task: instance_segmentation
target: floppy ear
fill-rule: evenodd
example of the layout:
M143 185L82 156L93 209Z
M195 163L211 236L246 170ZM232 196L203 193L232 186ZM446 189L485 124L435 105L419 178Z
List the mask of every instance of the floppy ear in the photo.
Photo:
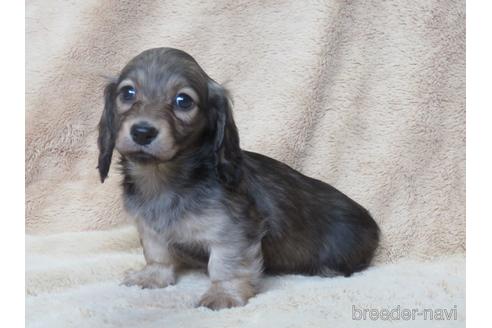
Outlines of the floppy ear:
M103 183L108 174L111 162L116 136L115 107L114 100L115 102L116 83L110 83L106 86L104 91L105 103L104 109L98 126L99 131L98 142L99 153L98 166L101 181Z
M214 81L209 83L209 98L210 104L216 109L216 121L214 141L215 165L217 175L220 181L227 187L233 187L238 184L242 176L242 171L241 167L242 161L242 154L239 143L239 135L232 115L231 102L228 91Z

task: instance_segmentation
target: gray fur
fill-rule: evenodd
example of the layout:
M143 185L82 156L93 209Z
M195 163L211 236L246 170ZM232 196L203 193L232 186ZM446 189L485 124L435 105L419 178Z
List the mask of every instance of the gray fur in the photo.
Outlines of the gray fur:
M121 154L125 208L136 218L148 266L136 273L132 272L125 281L128 285L136 284L148 288L163 287L174 282L174 272L181 267L206 267L213 283L199 304L215 309L245 304L256 292L261 273L293 273L329 276L340 274L347 276L368 267L379 241L379 228L366 209L328 184L305 176L286 165L263 155L241 150L237 129L234 123L228 92L205 73L191 56L179 50L168 48L149 49L133 59L122 71L117 81L107 86L105 108L100 124L99 146L100 150L99 167L102 182L106 178L114 147ZM133 144L128 134L129 125L144 121L159 130L159 136L148 146ZM185 112L172 103L178 91L192 89L196 99L193 110ZM135 86L138 97L132 102L123 104L117 89L119 84L129 79Z

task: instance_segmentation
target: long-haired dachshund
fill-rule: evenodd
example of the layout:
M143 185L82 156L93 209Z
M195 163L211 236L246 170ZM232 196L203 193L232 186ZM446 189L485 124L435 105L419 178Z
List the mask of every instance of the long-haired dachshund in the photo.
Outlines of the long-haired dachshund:
M130 61L115 80L105 87L105 107L99 125L98 147L100 151L98 165L101 181L107 177L114 148L121 154L120 162L124 178L122 183L125 209L135 217L146 262L144 269L128 272L123 284L150 288L161 288L175 283L177 270L184 267L206 267L212 283L198 304L214 309L244 305L256 293L262 272L275 274L284 273L329 276L341 274L347 276L368 266L378 245L379 228L366 209L330 185L302 174L282 163L260 154L241 150L236 126L233 119L229 94L223 87L209 77L191 56L180 50L169 48L158 48L145 51Z

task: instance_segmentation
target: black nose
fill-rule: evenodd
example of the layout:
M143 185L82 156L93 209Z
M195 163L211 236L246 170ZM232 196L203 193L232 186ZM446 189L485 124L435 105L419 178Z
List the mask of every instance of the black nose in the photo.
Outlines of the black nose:
M136 124L134 124L131 128L130 133L134 142L140 145L147 145L151 143L153 139L154 140L158 133L158 130L148 124L148 123L143 122Z

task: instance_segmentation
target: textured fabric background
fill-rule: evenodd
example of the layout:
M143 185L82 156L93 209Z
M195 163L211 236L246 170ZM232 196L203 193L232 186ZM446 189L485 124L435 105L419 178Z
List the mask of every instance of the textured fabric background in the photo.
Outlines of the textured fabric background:
M465 189L465 1L418 0L364 1L99 1L33 0L26 3L26 107L26 188L27 310L29 326L81 326L82 321L72 321L76 312L89 326L118 325L123 312L126 322L153 324L151 312L159 308L163 315L180 307L193 314L161 322L169 325L190 324L204 313L216 327L262 323L262 312L251 311L251 306L264 304L270 319L292 314L293 307L312 304L302 311L304 321L286 320L285 325L311 321L314 326L349 318L353 300L386 307L409 300L410 304L432 304L432 294L447 308L460 303L458 325L464 320ZM210 314L191 305L200 297L199 287L188 296L185 284L158 291L145 291L117 286L124 270L144 263L136 235L121 207L120 176L113 166L108 180L100 185L96 168L96 126L102 110L104 77L116 75L129 59L147 48L162 46L176 47L191 53L212 78L225 84L233 94L235 119L240 132L242 148L272 156L311 176L330 183L368 208L382 228L382 243L373 268L353 279L340 280L299 277L271 278L269 286L245 308ZM115 302L109 311L92 310L88 302L107 304L108 299ZM191 286L200 286L204 277L192 274L184 279ZM57 303L74 295L71 306L59 307ZM383 284L380 299L372 285ZM304 294L303 283L313 287L312 294ZM336 293L328 287L332 286L350 293ZM416 289L414 296L408 297L406 288ZM175 292L182 296L160 299ZM52 314L47 306L59 309Z

